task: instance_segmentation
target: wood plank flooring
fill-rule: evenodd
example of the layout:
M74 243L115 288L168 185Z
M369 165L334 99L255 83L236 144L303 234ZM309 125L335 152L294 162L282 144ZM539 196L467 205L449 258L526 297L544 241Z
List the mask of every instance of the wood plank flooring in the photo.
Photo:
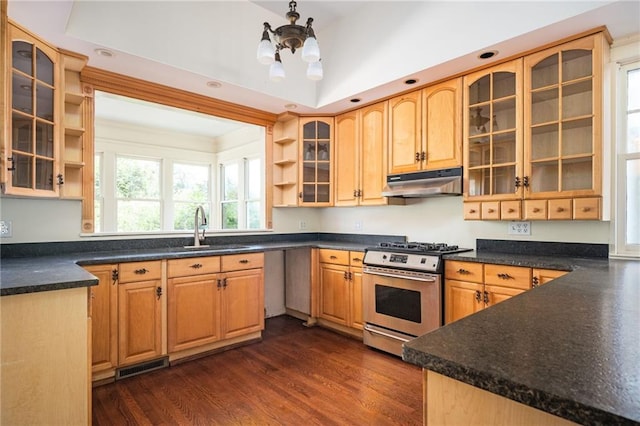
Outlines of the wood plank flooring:
M262 342L253 344L171 367L128 378L93 389L93 425L100 425L322 425L422 425L422 394L421 369L392 356L366 347L360 342L318 327L306 328L299 320L286 316L267 319Z

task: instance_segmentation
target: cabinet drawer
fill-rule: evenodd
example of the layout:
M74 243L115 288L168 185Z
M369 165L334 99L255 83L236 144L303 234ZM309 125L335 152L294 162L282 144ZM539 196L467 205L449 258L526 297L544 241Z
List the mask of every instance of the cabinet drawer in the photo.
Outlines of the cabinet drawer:
M350 266L355 266L359 267L363 266L363 264L364 252L354 251L349 251Z
M547 200L524 200L524 220L547 220Z
M520 220L522 216L521 207L521 201L502 201L500 204L500 216L501 220Z
M249 269L264 268L264 253L261 252L257 253L248 253L233 255L221 256L221 271L231 271Z
M345 265L349 265L349 252L344 250L320 249L319 252L319 261L322 263L329 263Z
M464 205L464 220L481 220L481 209L480 202L466 202L462 205Z
M551 220L570 220L572 217L571 199L554 199L548 201L549 210L548 211L548 218Z
M123 263L119 264L119 283L125 283L129 282L153 280L160 279L162 275L162 261L158 260L159 261L151 261L137 262Z
M488 285L490 284L507 287L523 289L531 289L532 275L531 268L514 266L489 264L485 264L484 269L484 283Z
M169 278L184 276L189 276L205 274L216 273L220 271L220 256L210 256L208 257L201 257L178 259L173 259L168 261L167 270L167 274Z
M482 220L500 220L500 210L499 206L500 202L496 201L494 202L481 202L481 216Z
M483 264L479 263L448 260L447 260L445 262L445 278L468 282L483 283Z
M596 220L600 218L600 198L580 198L573 200L573 219L578 220Z

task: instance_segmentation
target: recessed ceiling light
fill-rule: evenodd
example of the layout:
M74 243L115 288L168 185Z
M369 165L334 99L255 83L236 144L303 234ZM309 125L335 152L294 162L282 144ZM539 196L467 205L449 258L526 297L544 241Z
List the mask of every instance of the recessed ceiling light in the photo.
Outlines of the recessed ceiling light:
M480 54L478 56L479 59L488 59L493 57L498 54L498 51L494 50L490 51L487 51Z
M107 49L102 48L98 48L93 51L100 56L106 57L110 57L114 56L114 53L111 51Z
M285 109L287 109L292 110L297 108L297 105L295 104L289 103L291 104L288 104L284 105Z
M349 100L351 101L349 102L356 103L357 103L361 101L361 99L359 98L354 98Z
M205 84L209 87L214 88L219 88L223 85L220 82L216 81L209 81Z
M408 85L412 85L418 82L418 80L416 79L406 79L404 83Z

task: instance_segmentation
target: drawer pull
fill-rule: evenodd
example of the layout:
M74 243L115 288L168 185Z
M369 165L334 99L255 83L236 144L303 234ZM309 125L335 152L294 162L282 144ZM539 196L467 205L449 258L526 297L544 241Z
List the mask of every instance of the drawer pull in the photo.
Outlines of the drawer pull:
M362 262L362 259L357 257L352 259L354 262Z
M203 267L203 265L199 263L195 263L195 264L189 266L194 269L199 269Z
M475 214L477 211L474 209L470 209L469 212L471 214Z
M509 208L508 211L508 213L514 213L515 211L515 209L511 208Z
M141 268L143 269L138 269L134 270L134 273L139 275L143 275L150 271L145 268Z
M461 268L455 272L457 272L457 273L462 275L469 274L470 274L470 271L466 270L462 268Z
M238 263L245 264L249 263L249 260L245 259L242 259L238 261L240 262Z
M492 208L490 208L486 211L488 211L488 213L493 213L496 211Z
M334 255L332 255L331 254L330 259L336 259L338 258Z
M563 212L565 209L561 207L558 207L556 211L559 212Z
M581 210L584 212L588 212L592 209L589 207L585 207Z
M536 213L540 212L540 208L535 207L537 208L533 208L533 212Z
M498 273L497 276L502 279L512 279L513 277L506 273Z

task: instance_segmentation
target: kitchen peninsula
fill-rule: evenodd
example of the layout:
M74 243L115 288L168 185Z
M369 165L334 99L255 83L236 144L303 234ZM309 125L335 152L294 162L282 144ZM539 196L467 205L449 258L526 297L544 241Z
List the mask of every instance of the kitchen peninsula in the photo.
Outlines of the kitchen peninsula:
M425 424L535 424L640 424L640 288L638 284L640 261L527 255L481 250L447 256L450 260L572 270L569 274L521 295L457 321L405 344L402 359L423 368L425 393Z

